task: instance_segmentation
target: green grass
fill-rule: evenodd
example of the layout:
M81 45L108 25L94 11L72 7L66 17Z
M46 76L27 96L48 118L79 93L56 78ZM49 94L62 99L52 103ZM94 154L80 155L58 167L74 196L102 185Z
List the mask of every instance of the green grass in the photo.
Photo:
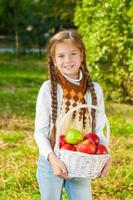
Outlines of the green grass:
M38 150L33 138L34 126L35 104L38 91L43 81L47 79L47 68L45 59L32 56L23 56L18 60L12 55L2 54L4 55L0 55L0 199L3 200L39 200L39 192L35 174L36 174L36 163L38 155ZM129 200L133 199L133 194L132 190L133 186L132 179L133 181L133 172L132 168L133 164L133 158L132 154L133 148L133 140L132 136L133 130L133 106L124 104L118 104L111 102L106 102L106 110L111 126L111 142L112 166L109 177L92 180L93 200ZM66 193L63 191L63 200L67 200Z
M11 115L14 113L14 115L28 116L30 117L34 115L34 107L36 99L36 95L42 82L47 78L46 67L43 67L46 65L44 59L40 60L36 58L32 57L30 58L24 57L24 59L20 58L20 60L16 60L15 58L8 60L9 58L8 57L4 58L0 55L0 61L1 59L0 66L0 100L1 98L0 105L0 113L4 114ZM4 111L3 109L4 106Z

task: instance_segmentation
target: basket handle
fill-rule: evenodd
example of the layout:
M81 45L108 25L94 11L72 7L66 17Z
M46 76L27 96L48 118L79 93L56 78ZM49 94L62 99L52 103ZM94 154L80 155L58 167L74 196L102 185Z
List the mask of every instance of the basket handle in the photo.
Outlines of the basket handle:
M96 106L89 104L91 105L87 104L80 104L82 105L78 105L72 108L65 114L61 120L57 131L57 135L59 135L60 131L61 128L65 121L69 115L70 114L77 110L77 109L84 108L90 108L95 109L99 112L102 112L102 110L101 110ZM109 145L110 133L110 127L109 122L104 112L103 113L105 120L105 124L107 129L106 132L106 138L105 136L107 146Z

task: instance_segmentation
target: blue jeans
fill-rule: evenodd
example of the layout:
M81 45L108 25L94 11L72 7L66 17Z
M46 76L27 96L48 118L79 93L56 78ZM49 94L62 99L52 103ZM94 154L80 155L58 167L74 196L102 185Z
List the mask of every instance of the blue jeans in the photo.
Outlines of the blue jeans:
M91 188L91 184L89 179L81 178L73 178L69 180L65 180L63 179L53 175L52 169L50 163L42 156L40 156L38 162L37 170L37 174L36 174L40 192L41 196L41 200L61 200L62 198L62 192L63 186L67 192L68 200L92 200Z

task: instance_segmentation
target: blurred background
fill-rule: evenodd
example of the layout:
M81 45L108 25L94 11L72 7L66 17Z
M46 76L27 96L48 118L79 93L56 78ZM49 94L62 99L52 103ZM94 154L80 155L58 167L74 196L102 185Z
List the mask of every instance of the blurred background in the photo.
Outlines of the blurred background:
M59 30L66 28L75 28L81 34L86 48L88 68L93 80L101 84L104 93L106 110L111 126L111 142L110 142L112 157L112 166L109 177L92 181L94 199L101 200L129 200L133 199L133 194L132 190L133 186L132 180L133 176L132 168L133 164L132 150L133 150L133 63L133 0L62 0L0 0L0 183L0 195L2 200L19 200L35 200L39 199L39 193L35 175L38 152L33 136L36 98L41 85L48 77L47 70L46 45L50 37ZM63 190L63 200L68 200L65 192Z

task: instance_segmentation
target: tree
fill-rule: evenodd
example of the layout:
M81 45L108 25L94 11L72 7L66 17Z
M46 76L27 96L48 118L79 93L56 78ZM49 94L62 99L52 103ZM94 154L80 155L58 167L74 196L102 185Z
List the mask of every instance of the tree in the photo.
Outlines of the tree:
M98 0L84 0L79 4L77 5L75 13L74 22L82 36L86 46L87 52L88 63L90 67L90 70L95 79L96 80L101 82L106 90L106 96L117 101L124 101L129 102L133 101L133 89L132 85L133 81L133 45L132 41L133 29L133 21L131 16L127 14L131 7L131 0L104 0L106 1Z
M72 27L74 26L72 20L75 6L78 1L68 0L64 0L63 2L60 0L32 0L34 1L28 0L0 0L0 32L4 34L14 35L15 40L16 52L17 56L19 55L20 49L23 49L27 47L31 47L33 45L37 44L40 50L40 55L41 53L41 48L44 47L44 46L47 41L48 37L61 28L65 28Z
M0 21L2 25L3 26L0 26L1 31L5 34L12 35L14 35L15 40L16 54L18 58L20 51L20 42L21 38L20 37L22 32L26 29L27 23L29 21L30 15L29 11L30 11L32 6L32 2L29 0L9 0L11 1L5 0L0 0L0 6L1 4L0 11Z

